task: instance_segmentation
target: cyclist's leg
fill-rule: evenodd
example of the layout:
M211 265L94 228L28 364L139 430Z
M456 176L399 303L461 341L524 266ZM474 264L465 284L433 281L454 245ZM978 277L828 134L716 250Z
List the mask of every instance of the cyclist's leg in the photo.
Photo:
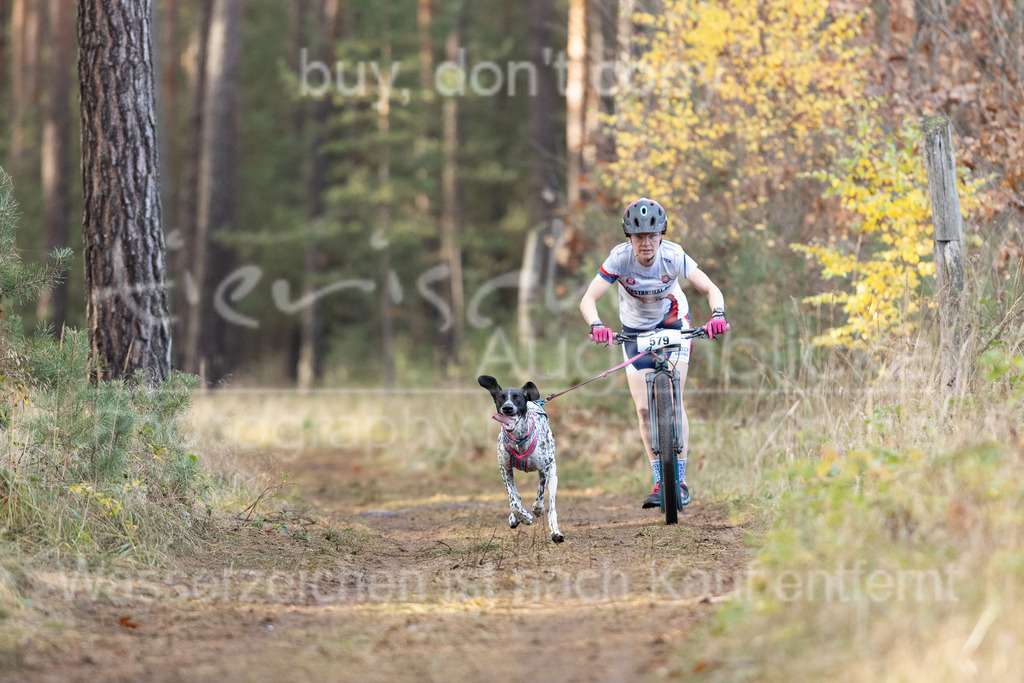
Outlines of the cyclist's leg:
M681 432L679 436L682 445L682 449L678 456L680 464L681 474L679 481L685 484L685 473L686 461L689 448L689 424L687 414L685 408L685 401L682 401L680 408L681 416ZM682 399L685 389L685 382L687 378L688 368L687 364L681 362L677 364L676 369L679 375L680 399Z
M627 377L630 391L636 407L641 435L648 460L653 462L655 458L650 440L650 418L648 402L646 375L653 371L649 368L628 372Z
M654 370L650 369L641 369L628 374L629 388L637 410L639 425L644 446L647 454L648 460L653 462L655 458L650 441L650 419L648 403L646 375ZM683 447L679 457L684 463L687 456L689 445L689 424L684 402L681 406L681 432L679 436ZM677 363L676 368L680 378L680 394L684 393L688 369L688 365L683 363Z
M648 463L651 468L654 480L654 487L642 503L641 507L646 509L659 507L661 503L660 493L661 479L661 460L655 458L650 439L650 426L652 417L648 405L646 376L654 369L645 369L635 370L631 369L627 376L630 389L637 411L640 432L647 457Z

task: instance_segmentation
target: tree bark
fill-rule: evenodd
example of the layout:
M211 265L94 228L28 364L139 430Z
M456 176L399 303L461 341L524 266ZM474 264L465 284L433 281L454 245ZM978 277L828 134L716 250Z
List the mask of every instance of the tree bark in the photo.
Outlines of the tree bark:
M558 156L557 89L554 72L550 67L551 51L552 0L529 0L528 10L529 22L528 56L535 69L536 76L536 90L530 94L528 102L528 121L530 156L529 199L531 228L525 240L518 295L517 310L519 341L525 347L536 333L531 320L542 288L546 284L547 264L553 259L552 220L558 204Z
M433 0L417 0L417 22L419 49L419 63L421 87L427 90L433 86L433 75L434 71L433 56L433 43L430 31L430 26L432 22L435 9Z
M8 64L9 53L8 50L8 33L11 8L10 5L10 0L0 0L0 65L4 65ZM0 68L0 95L5 94L7 90L9 71L5 68Z
M11 21L12 57L11 120L11 143L9 154L11 171L16 174L25 170L29 153L35 146L37 139L36 117L40 99L39 92L39 68L41 17L42 3L38 0L14 0Z
M232 230L235 219L235 187L238 75L241 47L242 0L214 0L207 45L202 117L202 129L197 190L198 194L196 230L194 241L194 278L200 289L199 305L190 308L185 366L193 372L198 372L211 384L218 382L230 372L236 355L234 330L213 307L213 293L221 279L230 273L235 261L233 251L214 240L216 232Z
M529 60L534 66L537 75L535 92L531 94L528 105L529 140L531 155L530 178L530 219L533 226L545 225L557 206L559 185L558 174L557 88L553 69L550 67L551 51L552 0L529 0L528 14L530 18L528 48Z
M436 99L434 95L434 44L430 26L434 20L435 8L434 0L417 0L417 29L419 48L419 70L420 86L423 94L421 99L423 110L422 119L427 122L422 124L414 144L414 156L426 167L429 163L425 159L432 142L436 140L437 135L436 122ZM434 220L435 216L429 194L421 191L414 196L415 208L428 220Z
M288 55L290 68L292 73L299 74L301 69L301 50L307 47L307 30L310 0L291 0L288 6L289 11ZM296 139L301 139L304 131L307 112L304 106L298 104L292 108L291 116L292 133Z
M165 278L165 244L162 230L156 134L150 0L128 3L117 0L78 0L79 76L82 124L82 163L84 202L84 249L89 335L92 350L104 364L100 378L131 378L145 371L151 381L164 380L170 373L171 340Z
M318 240L311 239L304 247L304 286L303 295L312 302L302 311L299 356L296 370L298 389L302 391L309 391L322 372L323 324L320 301L314 296L319 273L322 269L322 246ZM310 175L308 183L308 224L315 228L324 217L324 195L328 162L328 156L324 148L326 140L326 131L333 108L330 94L314 102L311 123L313 129L310 138ZM322 0L318 10L317 22L320 59L326 64L334 64L334 42L337 38L338 16L340 12L339 0Z
M585 104L587 18L587 0L569 0L566 91L566 163L567 173L566 182L567 206L571 211L579 202Z
M586 12L587 41L586 46L583 127L581 139L581 199L587 201L593 198L594 189L591 183L591 176L597 165L600 151L607 148L601 131L600 116L602 107L601 82L604 75L601 71L604 60L605 45L604 32L604 13L599 0L588 0Z
M635 29L633 17L637 10L637 0L619 0L616 30L615 83L612 109L615 114L615 101L619 98L626 96L632 83L633 71L634 48L633 44ZM626 124L618 119L612 132L611 153L614 157L617 153L617 136Z
M381 316L381 332L382 376L384 388L390 392L395 386L394 316L391 286L391 254L389 241L392 221L390 200L391 192L390 103L388 90L381 88L378 93L377 106L377 130L381 145L378 167L378 182L383 200L381 207L377 234L375 241L380 253L378 293ZM390 2L381 2L382 25L381 29L382 49L382 64L391 64L390 24Z
M201 289L193 271L196 255L196 228L198 217L198 203L199 163L201 154L203 127L203 106L206 78L206 57L212 5L207 2L199 3L190 32L185 64L188 86L187 101L186 144L181 166L180 186L178 199L177 222L170 234L173 268L175 276L174 300L175 322L174 337L183 341L176 346L175 365L189 371L196 371L187 365L186 359L191 356L193 361L198 355L198 349L189 350L191 337L196 345L200 337L191 335L190 322L197 314L193 309L201 305Z
M158 56L160 79L160 93L158 105L161 145L162 177L166 179L176 179L180 177L180 158L178 142L178 133L180 118L180 107L181 21L179 0L160 0L159 11L159 29L160 35ZM178 226L176 214L179 206L178 190L179 184L175 182L164 182L162 201L164 208L165 226Z
M632 44L634 29L633 16L636 12L636 0L619 0L616 33L616 43L617 83L621 85L625 84L632 64Z
M74 6L66 0L49 0L50 58L47 70L49 75L49 98L42 139L41 162L44 221L47 253L55 248L68 246L69 240L71 165L70 153L71 113L70 100L75 19ZM67 284L62 282L40 296L37 310L39 319L51 321L58 332L63 328L67 313Z
M457 365L464 337L464 294L462 256L458 235L458 197L457 174L458 123L458 103L456 97L447 97L442 104L442 146L443 164L441 182L442 195L441 238L442 259L449 265L449 300L452 312L452 324L447 337L445 365L446 370ZM457 61L462 17L462 13L446 39L446 58L451 61Z

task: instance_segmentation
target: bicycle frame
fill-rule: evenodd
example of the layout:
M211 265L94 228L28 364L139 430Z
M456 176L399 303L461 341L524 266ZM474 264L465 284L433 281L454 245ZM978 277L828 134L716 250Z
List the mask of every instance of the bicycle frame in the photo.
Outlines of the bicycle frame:
M657 410L655 390L655 383L658 375L667 373L670 377L672 389L672 399L674 410L673 432L671 438L674 457L683 449L679 437L682 430L682 407L679 372L673 367L669 367L668 358L672 351L665 354L655 352L651 353L655 361L655 369L646 375L648 404L651 416L657 415ZM658 422L653 416L650 420L650 434L652 449L655 455L661 457L660 446L660 434Z
M679 372L668 362L671 354L681 350L683 342L696 338L707 338L704 327L672 331L673 335L658 336L662 330L654 330L647 352L654 358L654 370L646 375L650 441L653 452L662 463L662 481L666 482L666 476L674 479L677 466L677 459L684 446L680 436L682 432L682 397ZM672 405L671 433L665 443L669 444L669 453L663 453L657 385L660 376L668 376L670 384L669 400ZM676 496L676 504L666 508L666 499L663 494L661 508L666 514L666 524L676 523L680 499L677 487L662 486L662 490L671 489ZM641 336L649 333L616 335L616 343L635 341Z

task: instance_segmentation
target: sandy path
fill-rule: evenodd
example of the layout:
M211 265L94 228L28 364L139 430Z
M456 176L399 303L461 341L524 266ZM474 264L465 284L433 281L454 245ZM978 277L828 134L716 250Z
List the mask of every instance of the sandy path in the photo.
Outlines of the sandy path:
M51 577L36 597L47 614L4 669L0 659L0 680L487 680L633 680L685 673L687 636L699 621L712 613L719 597L733 590L746 561L742 529L731 524L723 507L697 501L686 508L677 527L659 524L657 511L640 511L635 502L596 492L560 491L559 522L567 541L559 546L549 541L545 522L511 531L503 523L508 511L496 473L491 489L475 480L442 480L424 496L412 474L367 471L367 463L321 453L307 457L295 470L300 498L313 519L269 519L264 529L226 524L195 557L184 558L165 569L111 575L103 570ZM378 482L384 476L393 495L366 496L367 481ZM265 532L276 521L290 524L291 534ZM470 489L479 495L454 495Z

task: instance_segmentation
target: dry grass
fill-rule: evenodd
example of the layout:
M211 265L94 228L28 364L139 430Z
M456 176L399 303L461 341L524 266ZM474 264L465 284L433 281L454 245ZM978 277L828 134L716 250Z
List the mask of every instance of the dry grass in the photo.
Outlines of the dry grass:
M689 479L699 501L743 515L754 551L751 580L720 608L700 643L688 641L667 659L664 669L716 679L875 680L1014 679L1024 658L1024 626L1014 617L1022 609L1024 486L1024 334L1016 307L1008 306L1003 320L969 340L971 367L952 392L939 384L935 353L923 338L907 340L903 348L889 350L885 362L839 355L818 366L805 357L792 377L774 376L762 392L716 399L694 396L689 405L692 441ZM495 540L492 519L482 523L466 505L501 507L494 462L492 407L484 391L475 387L463 391L386 394L375 392L270 393L220 391L197 395L187 423L199 462L218 485L210 503L230 513L243 511L268 486L281 498L266 497L256 509L270 518L293 506L342 501L365 510L431 509L438 523L453 509L466 516L431 553L454 553L437 567L468 566L507 552L520 557L519 534ZM559 450L560 494L566 500L635 495L649 485L629 395L618 389L607 395L573 394L548 405ZM337 519L318 532L352 562L374 554L380 531ZM0 620L13 603L2 588L17 584L10 571L0 578ZM431 492L430 496L392 488L392 473ZM0 645L0 664L18 652ZM581 548L580 562L602 559ZM1002 343L984 347L996 329Z
M980 356L970 379L952 394L937 385L934 355L921 343L881 365L836 356L819 375L780 382L773 390L747 396L733 410L694 399L690 409L693 440L690 479L701 501L740 510L772 524L748 524L755 550L753 579L722 607L699 648L691 642L676 652L667 668L719 679L892 679L1012 678L1024 654L1024 628L1014 616L1024 606L1019 589L1024 568L1019 520L1024 512L1024 446L1019 429L1024 417L1024 364L1018 338ZM321 393L306 395L215 392L197 395L188 421L202 466L222 486L213 504L229 512L241 511L284 472L303 482L301 490L281 486L282 499L264 499L261 509L267 516L319 496L384 509L466 504L466 490L451 490L449 481L472 487L475 504L502 504L494 469L492 407L481 389L442 395ZM549 404L558 445L562 495L634 495L648 485L650 474L642 460L631 405L625 392L596 400L583 393ZM319 530L358 557L372 540L364 528L348 523ZM492 535L473 526L460 549L457 565L496 552ZM388 489L387 473L418 476L436 497L427 501ZM346 480L320 481L310 462L351 458ZM10 599L0 595L0 609L12 609Z
M231 472L232 482L252 484L291 471L306 452L333 451L340 457L368 457L376 464L425 474L477 472L489 480L494 477L495 423L489 419L494 407L484 389L475 389L442 393L399 393L389 396L373 390L362 392L279 393L219 392L196 395L191 428L210 437L215 445L203 458L212 471ZM650 473L642 461L642 450L627 393L622 391L617 408L580 405L564 398L547 405L558 444L560 475L582 488L597 486L614 490L648 481Z
M738 425L733 438L744 450L732 458L746 473L733 480L725 474L720 491L754 485L757 504L774 511L772 528L756 542L752 580L722 611L702 650L679 653L695 669L714 679L879 680L1009 680L1018 677L1024 656L1024 626L1016 616L1022 609L1024 486L1024 332L1017 321L1005 326L999 345L984 346L990 337L978 333L968 340L968 362L954 388L941 386L936 353L920 339L888 354L886 363L858 363L836 356L820 382L785 385L770 411L763 396L745 413L757 416Z
M702 601L705 574L728 580L736 575L746 558L742 529L729 522L720 505L700 504L689 508L689 526L667 527L636 509L635 495L647 489L650 473L640 460L632 418L601 407L552 406L562 465L559 510L568 541L554 545L543 523L511 530L507 526L507 502L495 467L493 407L485 391L480 390L426 403L419 396L386 397L321 394L303 397L212 394L196 400L192 429L218 429L223 442L197 454L212 473L245 471L226 510L239 510L261 486L280 480L281 470L290 473L282 500L268 500L260 507L268 523L290 521L279 512L303 506L318 523L307 528L310 540L242 525L210 539L195 557L178 557L169 569L114 576L111 604L100 596L80 607L65 603L59 657L41 625L17 632L10 663L60 678L88 654L90 675L113 678L138 677L152 671L175 670L196 678L237 677L237 671L304 671L314 678L336 678L340 669L359 679L459 676L477 681L493 666L487 655L501 648L520 669L512 677L570 679L583 666L612 675L643 679L663 667L672 643L683 640L715 607ZM297 424L309 442L284 450L276 440L256 442L253 435L278 433L290 440ZM389 435L387 417L433 421L432 427ZM323 440L358 422L364 426L333 445ZM138 635L159 634L161 648L139 648ZM133 601L120 596L142 594L166 597L155 601ZM140 626L136 634L118 624L125 615ZM603 492L617 486L629 491L629 498ZM65 574L50 578L59 593ZM510 639L511 629L529 636Z

